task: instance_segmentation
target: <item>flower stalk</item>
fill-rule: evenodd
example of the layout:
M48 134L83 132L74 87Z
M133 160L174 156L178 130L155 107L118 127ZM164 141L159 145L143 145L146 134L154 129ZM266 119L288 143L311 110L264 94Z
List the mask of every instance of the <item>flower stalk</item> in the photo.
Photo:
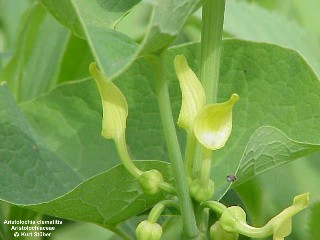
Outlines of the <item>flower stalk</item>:
M218 94L219 78L220 62L222 39L222 35L224 18L225 4L225 0L207 0L204 5L202 9L202 20L201 43L201 62L200 79L202 83L206 93L206 100L208 104L217 102Z

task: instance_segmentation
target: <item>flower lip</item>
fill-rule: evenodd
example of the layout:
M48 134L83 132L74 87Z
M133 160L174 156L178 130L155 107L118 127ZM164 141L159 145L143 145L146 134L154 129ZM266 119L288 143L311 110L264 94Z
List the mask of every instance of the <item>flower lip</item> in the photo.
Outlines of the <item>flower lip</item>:
M232 94L230 98L227 102L221 103L210 104L204 107L198 114L195 120L194 131L198 141L207 148L212 150L216 150L222 148L225 144L229 137L232 129L232 109L234 104L239 100L239 96L236 94Z

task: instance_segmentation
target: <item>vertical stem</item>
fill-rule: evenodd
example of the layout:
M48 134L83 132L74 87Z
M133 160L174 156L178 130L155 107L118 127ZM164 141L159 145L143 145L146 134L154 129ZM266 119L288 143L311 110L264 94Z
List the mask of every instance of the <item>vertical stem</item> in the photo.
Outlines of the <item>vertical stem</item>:
M211 170L212 154L212 150L208 149L203 146L202 147L202 162L201 171L200 175L201 185L207 187L210 177Z
M217 101L218 89L219 77L220 61L221 47L223 26L225 5L225 0L207 0L204 5L202 9L202 22L201 45L201 67L200 78L206 92L207 103L214 103Z
M201 44L201 63L200 78L206 93L206 100L207 104L213 103L217 102L219 80L220 60L221 50L222 36L224 16L225 4L225 0L207 0L203 6L202 11L202 21ZM205 180L210 178L210 173L207 168L210 164L208 161L208 154L205 150L201 158L198 154L197 159L202 159L200 164L201 166L201 182L204 182Z
M224 17L225 5L225 0L207 0L203 6L202 11L202 20L201 43L201 60L200 79L205 90L207 104L213 103L217 103L219 81L221 48ZM195 159L199 159L200 166L200 178L201 184L207 185L210 178L212 156L211 151L202 147L202 154L199 153ZM200 224L200 232L208 223L208 211L198 211L198 220Z
M172 166L175 182L176 190L179 201L183 221L184 231L187 239L195 239L198 234L198 229L196 225L194 212L191 199L189 193L189 189L186 174L184 170L185 169L177 136L175 126L173 119L168 89L168 85L165 74L164 58L163 53L159 56L154 55L150 59L151 65L153 68L156 80L156 91L159 107L160 115L163 127L164 134L167 146L168 151Z
M205 236L207 235L208 228L209 216L209 210L207 209L201 209L201 214L198 216L200 217L197 222L198 222L199 229L200 233L201 234Z
M195 135L192 133L188 133L187 137L187 141L185 153L185 166L187 174L188 180L189 182L192 181L193 177L193 166L195 154L196 144L197 143L196 140Z

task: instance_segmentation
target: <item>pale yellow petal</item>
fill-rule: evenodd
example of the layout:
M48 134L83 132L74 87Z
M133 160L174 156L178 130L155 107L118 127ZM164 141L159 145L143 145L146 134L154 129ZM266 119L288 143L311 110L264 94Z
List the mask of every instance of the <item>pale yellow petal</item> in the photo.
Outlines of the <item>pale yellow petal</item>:
M178 125L182 128L189 132L193 131L193 126L195 117L205 104L205 100L206 98L204 89L199 80L195 74L188 65L187 61L183 55L179 55L174 58L174 63L176 74L178 78L182 94L182 103L180 112L178 120Z
M97 85L99 90L102 102L103 109L102 132L102 136L108 139L118 139L124 135L126 127L126 121L128 113L128 107L127 102L124 96L117 86L99 71L95 63L91 63L89 69L89 70Z
M223 147L228 139L230 135L232 128L232 109L234 104L238 101L239 97L237 94L232 94L231 98L227 102L208 105L201 110L198 114L195 120L194 131L198 141L207 148L213 150L219 149Z

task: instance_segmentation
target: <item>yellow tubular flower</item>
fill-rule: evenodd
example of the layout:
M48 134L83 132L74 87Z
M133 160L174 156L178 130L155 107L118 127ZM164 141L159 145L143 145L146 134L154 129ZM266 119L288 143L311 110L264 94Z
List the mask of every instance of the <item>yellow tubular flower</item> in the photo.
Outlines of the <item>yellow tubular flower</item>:
M97 85L99 90L102 102L103 109L102 132L102 136L108 139L116 140L122 138L124 135L126 127L126 121L128 114L128 107L126 99L122 93L115 84L104 76L98 69L95 63L90 63L89 70Z
M292 217L299 212L307 207L308 207L309 201L309 193L304 193L306 194L299 195L295 197L292 206L289 207L284 210L279 214L269 221L267 225L268 225L272 226L273 232L273 240L280 240L284 239L284 237L288 236L291 232L292 226L291 228Z
M228 208L223 212L221 217L219 221L224 230L233 233L239 233L246 236L253 238L265 238L273 234L273 240L282 240L291 233L291 225L292 217L307 207L309 203L309 193L304 193L306 194L299 195L294 198L293 204L289 207L285 209L280 213L269 221L266 225L260 228L252 227L246 223L246 215L243 209L237 206L233 206Z
M178 120L178 125L189 133L193 131L194 121L195 117L205 104L205 98L206 100L205 92L198 78L190 68L184 56L182 55L177 55L174 60L174 64L177 77L178 77L181 90L182 94L182 104Z

